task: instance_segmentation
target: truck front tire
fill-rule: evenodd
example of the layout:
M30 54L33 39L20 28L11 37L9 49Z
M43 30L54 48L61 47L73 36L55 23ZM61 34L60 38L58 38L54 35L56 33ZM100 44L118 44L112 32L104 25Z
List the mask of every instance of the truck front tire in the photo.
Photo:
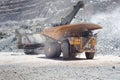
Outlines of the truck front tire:
M63 54L63 59L66 60L70 58L70 45L68 40L64 40L61 45L61 47Z
M85 52L85 55L87 59L93 59L94 58L94 54L96 53L92 52Z
M24 49L24 53L27 55L35 55L34 50L32 49Z

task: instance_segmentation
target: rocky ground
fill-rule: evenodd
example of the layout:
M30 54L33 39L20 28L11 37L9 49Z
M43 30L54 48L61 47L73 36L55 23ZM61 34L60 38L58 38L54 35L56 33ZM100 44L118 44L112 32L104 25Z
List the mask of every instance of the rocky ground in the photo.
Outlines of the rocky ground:
M84 57L84 55L78 56L78 58L74 60L65 61L61 58L57 59L47 59L43 54L39 55L24 55L24 53L2 53L1 51L0 56L0 80L120 80L120 57L116 56L103 56L97 55L94 60L86 60Z

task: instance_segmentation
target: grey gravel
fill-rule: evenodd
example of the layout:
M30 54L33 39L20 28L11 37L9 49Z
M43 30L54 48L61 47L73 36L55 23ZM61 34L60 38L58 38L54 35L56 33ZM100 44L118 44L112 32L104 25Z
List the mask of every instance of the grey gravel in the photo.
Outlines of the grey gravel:
M8 53L1 53L0 56L0 80L120 80L120 57L114 56L109 56L111 55L105 56L99 56L101 55L96 56L94 60L87 60L83 57L85 56L78 57L78 59L74 60L65 61L61 58L55 59L48 59L43 55L28 56L23 54L24 53L19 53L19 55L10 55L11 54L18 54L16 53L11 53L10 52L8 56Z

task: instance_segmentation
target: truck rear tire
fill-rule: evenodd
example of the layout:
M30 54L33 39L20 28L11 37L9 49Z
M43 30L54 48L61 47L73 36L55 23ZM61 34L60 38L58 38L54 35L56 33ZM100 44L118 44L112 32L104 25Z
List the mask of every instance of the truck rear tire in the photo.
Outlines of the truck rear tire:
M70 58L70 45L68 40L64 40L61 45L61 47L63 54L63 59L66 60Z
M93 59L94 58L94 54L96 53L92 52L86 52L85 55L87 59Z
M24 49L24 53L27 55L36 55L36 52L35 54L33 49Z
M60 44L56 42L53 42L45 44L44 51L45 54L47 58L56 58L60 57L61 53L61 51Z

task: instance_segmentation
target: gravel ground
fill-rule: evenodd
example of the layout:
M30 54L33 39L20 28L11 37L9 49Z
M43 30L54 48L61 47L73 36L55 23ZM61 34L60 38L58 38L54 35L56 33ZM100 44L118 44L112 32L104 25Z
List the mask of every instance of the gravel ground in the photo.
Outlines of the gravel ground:
M94 60L86 60L84 57L84 55L80 56L83 58L78 58L74 60L65 61L61 58L57 59L48 59L43 55L24 55L24 53L2 53L1 51L0 56L0 80L120 80L120 57L114 56L96 56Z

